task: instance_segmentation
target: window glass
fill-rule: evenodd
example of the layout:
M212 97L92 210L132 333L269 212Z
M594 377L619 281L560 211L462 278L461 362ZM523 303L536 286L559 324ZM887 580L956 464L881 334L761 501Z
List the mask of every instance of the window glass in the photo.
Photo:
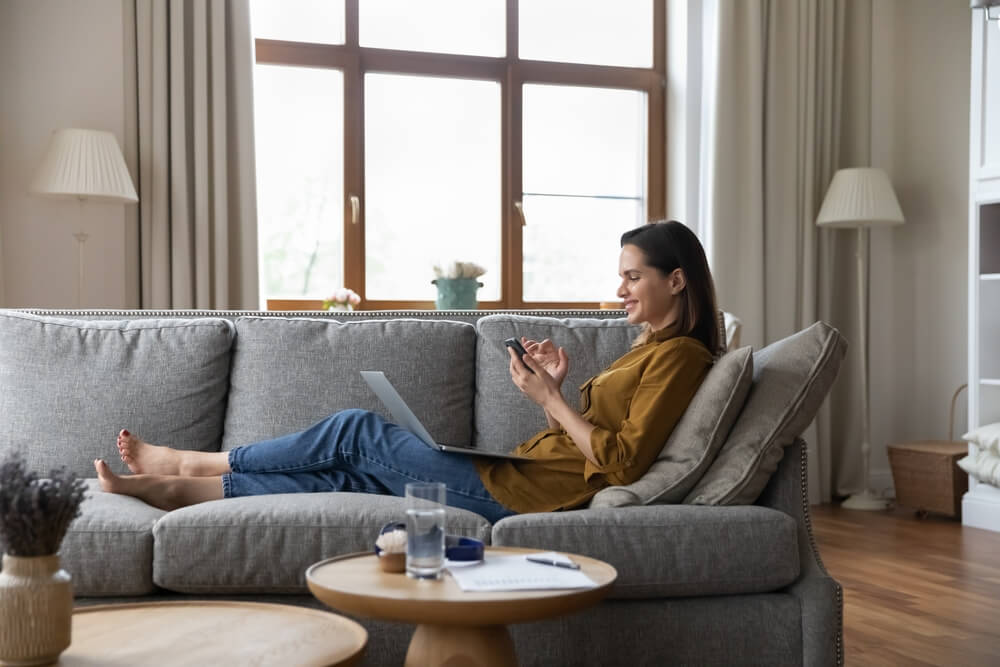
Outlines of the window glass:
M505 35L506 13L504 0L403 0L359 0L359 41L362 46L401 50L498 57L504 56L506 51Z
M613 301L617 280L617 261L621 233L645 222L646 140L646 93L630 90L530 84L523 86L523 201L526 223L523 229L523 297L525 301Z
M525 196L523 203L527 224L523 229L523 299L528 302L577 302L616 301L615 292L620 281L617 275L621 233L644 223L642 201L635 199L607 199L587 197Z
M499 83L491 81L369 73L365 77L365 265L367 298L378 300L435 300L433 265L457 261L477 263L486 269L478 295L479 301L500 299L501 104Z
M345 17L344 0L250 0L251 22L252 35L256 38L330 44L345 44Z
M646 158L646 94L640 91L587 87L527 84L523 88L523 187L525 192L593 195L641 196L644 187Z
M519 57L523 59L601 65L640 67L653 67L653 15L652 0L526 0L519 3Z
M255 66L254 98L257 189L261 293L262 299L288 297L323 298L343 284L343 73L337 70L263 65Z

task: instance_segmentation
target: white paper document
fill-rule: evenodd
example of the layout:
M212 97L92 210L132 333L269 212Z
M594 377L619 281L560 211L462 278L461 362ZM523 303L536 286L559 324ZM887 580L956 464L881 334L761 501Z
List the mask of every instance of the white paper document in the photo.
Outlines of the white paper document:
M558 561L569 562L569 558L554 552L540 552L530 554L497 556L487 555L483 561L473 566L449 568L449 572L462 590L479 592L490 591L533 590L587 588L597 587L597 583L581 571L527 561L526 556L538 557Z

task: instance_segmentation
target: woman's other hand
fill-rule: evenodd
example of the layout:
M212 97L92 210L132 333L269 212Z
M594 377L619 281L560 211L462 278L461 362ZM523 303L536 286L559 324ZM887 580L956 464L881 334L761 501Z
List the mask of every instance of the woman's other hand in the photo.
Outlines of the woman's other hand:
M568 356L563 347L556 348L549 338L539 342L521 337L521 342L527 352L556 382L560 388L569 370Z

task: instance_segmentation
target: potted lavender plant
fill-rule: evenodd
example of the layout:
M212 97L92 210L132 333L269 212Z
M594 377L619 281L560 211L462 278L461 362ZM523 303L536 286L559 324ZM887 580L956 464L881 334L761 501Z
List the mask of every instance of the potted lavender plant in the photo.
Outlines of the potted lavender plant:
M86 487L83 481L63 468L52 470L48 478L41 478L29 470L22 456L15 453L0 462L0 549L3 553L0 575L0 664L35 665L53 663L70 644L73 597L70 575L60 568L58 551L69 525L79 514Z

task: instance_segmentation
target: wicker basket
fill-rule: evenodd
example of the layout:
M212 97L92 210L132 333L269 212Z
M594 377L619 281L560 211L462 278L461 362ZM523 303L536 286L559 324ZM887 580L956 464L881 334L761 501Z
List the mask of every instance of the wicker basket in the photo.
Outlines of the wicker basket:
M968 476L957 465L957 461L968 453L968 444L960 441L923 441L889 445L888 452L896 493L897 504L915 509L922 514L933 512L957 518L961 517L961 499L968 487Z

